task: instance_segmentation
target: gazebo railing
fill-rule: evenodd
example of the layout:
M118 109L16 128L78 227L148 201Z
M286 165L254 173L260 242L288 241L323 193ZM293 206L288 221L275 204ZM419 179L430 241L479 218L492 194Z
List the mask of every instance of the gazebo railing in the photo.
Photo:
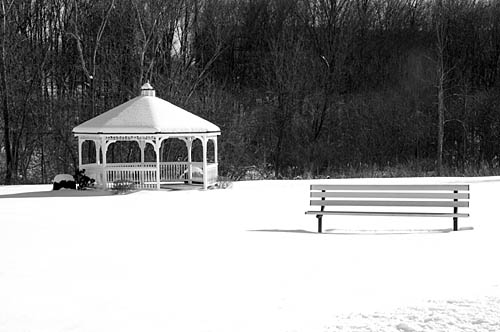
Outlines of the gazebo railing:
M212 163L214 164L208 164L207 167L207 180L208 186L210 186L216 184L218 180L218 164L216 163Z
M106 177L104 177L104 168L102 164L90 164L82 165L81 168L86 170L86 175L96 180L97 184L106 184L106 188L112 188L114 182L120 180L127 180L135 183L136 188L141 189L153 189L157 187L156 168L156 162L147 162L145 163L111 163L106 165ZM188 181L189 162L160 162L160 183L166 183ZM215 185L218 179L217 169L218 163L207 164L207 186ZM203 178L201 172L203 165L201 162L192 162L192 181L199 183L203 183Z
M137 189L152 189L156 188L157 184L156 177L156 168L148 167L142 167L138 168L117 166L113 165L106 165L107 188L113 188L114 182L122 180L132 181Z
M180 162L160 162L160 182L169 181L183 181L183 175L187 173L189 165L188 163Z

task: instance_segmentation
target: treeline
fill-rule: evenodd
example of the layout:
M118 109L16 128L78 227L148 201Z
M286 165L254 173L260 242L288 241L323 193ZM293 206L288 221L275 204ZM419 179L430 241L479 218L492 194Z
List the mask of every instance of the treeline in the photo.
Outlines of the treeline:
M27 0L0 0L0 70L1 126L0 181L6 183L47 182L57 173L72 173L77 164L77 146L71 131L74 126L138 95L140 86L149 80L159 96L221 126L220 149L220 173L237 179L250 169L278 177L328 175L353 170L416 165L421 170L442 174L447 169L464 170L479 167L498 169L500 161L500 1L449 0Z

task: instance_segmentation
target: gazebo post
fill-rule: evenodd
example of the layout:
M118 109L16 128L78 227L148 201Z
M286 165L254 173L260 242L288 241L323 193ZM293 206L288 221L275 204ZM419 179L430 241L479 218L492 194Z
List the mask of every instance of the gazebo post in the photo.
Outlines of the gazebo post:
M215 136L213 137L214 149L214 162L216 165L215 170L216 174L216 178L215 181L218 181L218 151L217 136Z
M106 166L107 163L106 158L108 146L108 141L107 143L105 136L101 137L101 145L102 161L103 177L103 181L106 189L108 187L107 173Z
M138 142L140 150L141 156L141 168L139 171L140 183L142 187L144 184L144 169L145 155L145 151L146 141L143 139L139 139Z
M207 180L208 179L207 172L207 138L206 136L202 136L202 140L203 156L203 167L202 165L203 171L203 189L206 190L208 189L208 185Z
M141 166L144 166L145 156L145 149L146 143L144 139L140 139L138 142L140 148L141 158Z
M101 162L100 156L101 148L101 140L96 137L95 136L93 140L95 148L96 164L98 168L99 172L98 173L99 179L95 179L99 181L99 183L104 183L104 176L103 174L104 170L101 166L100 168Z
M84 141L79 136L78 139L78 170L81 170L82 166L82 148Z
M215 136L214 138L213 136L214 150L214 163L218 164L218 149L217 140L217 136Z
M158 136L155 140L155 145L154 145L156 157L156 169L157 185L157 189L160 189L160 149L162 141L161 140Z
M96 164L99 165L101 164L100 159L100 151L101 145L100 140L94 139L95 150L96 158Z
M191 184L192 184L192 148L193 138L191 137L186 137L185 142L187 147L188 163L188 183Z

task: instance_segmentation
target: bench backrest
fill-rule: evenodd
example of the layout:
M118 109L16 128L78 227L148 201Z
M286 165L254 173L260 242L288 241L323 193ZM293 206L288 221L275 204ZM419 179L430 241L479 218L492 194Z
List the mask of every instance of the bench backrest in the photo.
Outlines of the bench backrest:
M469 207L469 185L463 185L445 184L433 185L428 185L311 185L310 200L310 206L321 206L322 211L325 206L392 206L415 207L452 207L456 209L459 207Z

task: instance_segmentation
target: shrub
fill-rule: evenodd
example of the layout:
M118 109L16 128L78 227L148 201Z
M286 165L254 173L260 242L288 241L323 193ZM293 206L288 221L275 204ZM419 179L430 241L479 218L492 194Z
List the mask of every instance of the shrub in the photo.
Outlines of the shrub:
M91 178L85 175L85 169L79 170L81 169L77 169L74 178L75 180L79 190L84 190L93 187L95 183L95 179L91 179Z
M75 181L67 181L63 180L63 181L53 183L53 190L66 189L76 189L76 185Z
M123 194L134 190L135 188L135 184L133 181L120 179L121 180L115 180L112 185L112 189L118 194Z
M216 188L219 189L226 189L232 187L232 182L229 178L225 177L223 177L219 176L217 183L215 185Z

